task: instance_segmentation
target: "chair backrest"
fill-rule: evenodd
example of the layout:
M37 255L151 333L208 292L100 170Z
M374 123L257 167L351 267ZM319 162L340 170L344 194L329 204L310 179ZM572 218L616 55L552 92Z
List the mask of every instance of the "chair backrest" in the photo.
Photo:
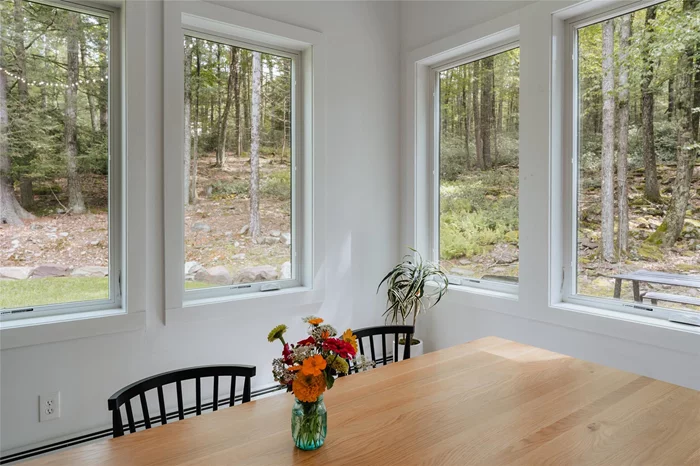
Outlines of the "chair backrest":
M367 356L364 345L363 338L369 339L370 357L375 363L385 365L389 363L389 360L386 348L386 335L393 335L393 362L398 362L399 358L399 339L404 338L403 353L403 359L409 359L412 336L415 330L413 326L399 325L393 325L389 326L380 326L363 328L352 332L357 336L360 354ZM377 358L375 350L374 340L374 336L381 336L382 358ZM357 372L357 367L354 371Z
M127 416L129 432L134 433L136 429L131 403L132 398L139 397L143 415L143 424L146 429L151 428L151 424L146 396L146 392L153 389L157 389L161 425L167 424L168 416L166 412L163 387L174 382L176 386L178 411L177 415L180 420L184 419L186 411L183 406L182 381L195 379L196 400L195 413L199 416L202 411L201 388L201 379L205 377L213 377L213 399L211 405L213 411L217 411L220 404L225 404L227 400L219 401L219 377L230 376L230 396L228 400L228 405L233 407L235 397L237 377L244 377L244 385L242 399L243 404L251 400L251 379L256 373L256 367L244 365L214 366L201 366L171 371L148 377L129 385L113 394L108 400L108 409L112 411L113 429L113 437L119 437L124 435L124 430L120 407L124 404Z

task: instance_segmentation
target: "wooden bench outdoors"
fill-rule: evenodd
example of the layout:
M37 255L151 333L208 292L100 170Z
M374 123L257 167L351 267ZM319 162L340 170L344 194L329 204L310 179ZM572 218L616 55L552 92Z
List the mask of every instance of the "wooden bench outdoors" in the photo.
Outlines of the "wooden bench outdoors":
M700 306L700 298L697 298L685 296L671 294L655 292L647 292L642 294L642 298L650 300L652 304L656 305L660 301L672 302L680 304L685 304L689 305Z
M672 302L680 304L684 304L700 306L700 298L666 293L650 292L640 293L640 283L650 283L700 289L700 276L692 275L673 274L662 272L639 270L634 272L616 275L611 278L615 278L614 297L619 299L621 294L621 286L622 280L632 280L634 300L637 302L642 302L643 298L651 300L651 303L655 305L660 301Z

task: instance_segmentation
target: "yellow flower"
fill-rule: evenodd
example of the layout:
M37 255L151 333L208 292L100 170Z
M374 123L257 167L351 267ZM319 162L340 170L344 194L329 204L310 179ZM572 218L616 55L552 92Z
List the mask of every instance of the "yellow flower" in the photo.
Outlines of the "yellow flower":
M349 370L349 366L346 360L335 355L329 356L327 361L332 369L333 369L338 373L343 374L347 374Z
M318 354L304 360L301 371L305 375L310 375L317 376L321 374L321 371L325 369L327 365L326 360L319 354Z
M287 331L287 326L283 324L280 324L275 327L269 332L268 336L268 340L269 342L273 342L277 339L278 339L284 344L286 343L285 342L283 338L283 334Z
M298 374L292 385L292 389L297 399L303 402L316 402L318 398L326 389L326 381L324 376L320 375L305 375L302 370L302 373Z
M308 320L308 323L313 325L317 325L321 324L324 320L321 318L316 317Z
M353 334L351 329L347 329L342 335L342 340L352 345L356 352L358 351L358 346L357 339L356 335Z

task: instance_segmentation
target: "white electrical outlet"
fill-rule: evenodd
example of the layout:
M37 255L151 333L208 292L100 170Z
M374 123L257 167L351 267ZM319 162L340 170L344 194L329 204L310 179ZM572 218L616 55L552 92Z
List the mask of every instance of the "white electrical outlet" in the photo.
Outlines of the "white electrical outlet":
M60 418L60 392L54 392L49 394L39 395L39 421L42 422L54 419Z

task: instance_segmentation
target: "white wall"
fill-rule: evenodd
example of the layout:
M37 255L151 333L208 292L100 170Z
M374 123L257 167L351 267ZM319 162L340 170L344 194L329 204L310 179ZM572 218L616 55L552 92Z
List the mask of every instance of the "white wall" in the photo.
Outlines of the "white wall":
M232 303L230 317L206 316L193 322L174 322L164 326L163 263L162 35L162 2L147 2L148 53L147 86L147 119L148 241L148 287L147 326L144 330L6 350L1 352L0 449L4 452L41 441L111 424L105 400L116 390L142 377L166 370L202 364L229 363L255 364L259 369L253 387L271 383L270 363L281 348L266 342L267 331L277 323L287 323L298 336L304 329L297 323L302 316L317 312L339 328L356 327L379 322L384 299L375 295L377 282L400 254L396 239L399 235L398 113L399 97L399 6L392 2L216 2L239 10L319 31L325 34L327 55L326 142L325 180L326 200L325 225L315 225L326 230L326 250L316 252L323 257L326 274L325 302L318 305L241 314ZM61 419L43 423L38 422L38 394L61 390Z
M414 143L416 110L415 102L416 63L428 57L514 26L519 26L521 51L520 208L520 290L518 299L511 299L473 290L452 290L442 303L419 321L418 334L426 340L426 350L435 350L490 335L495 335L700 390L700 334L691 328L666 324L648 318L645 325L626 315L601 316L589 309L568 310L554 304L548 285L560 278L550 272L550 264L555 263L559 255L557 234L550 235L552 211L557 205L557 185L551 183L550 170L557 176L557 157L561 157L554 143L550 152L550 97L558 99L553 95L550 51L553 29L552 13L566 6L566 2L544 1L538 2L409 2L401 7L402 79L402 143L401 156L402 178L402 243L420 244L420 232L427 222L415 221L420 215L420 178L426 167L414 165L414 151L420 151L420 143ZM561 233L561 228L556 226L551 231Z

